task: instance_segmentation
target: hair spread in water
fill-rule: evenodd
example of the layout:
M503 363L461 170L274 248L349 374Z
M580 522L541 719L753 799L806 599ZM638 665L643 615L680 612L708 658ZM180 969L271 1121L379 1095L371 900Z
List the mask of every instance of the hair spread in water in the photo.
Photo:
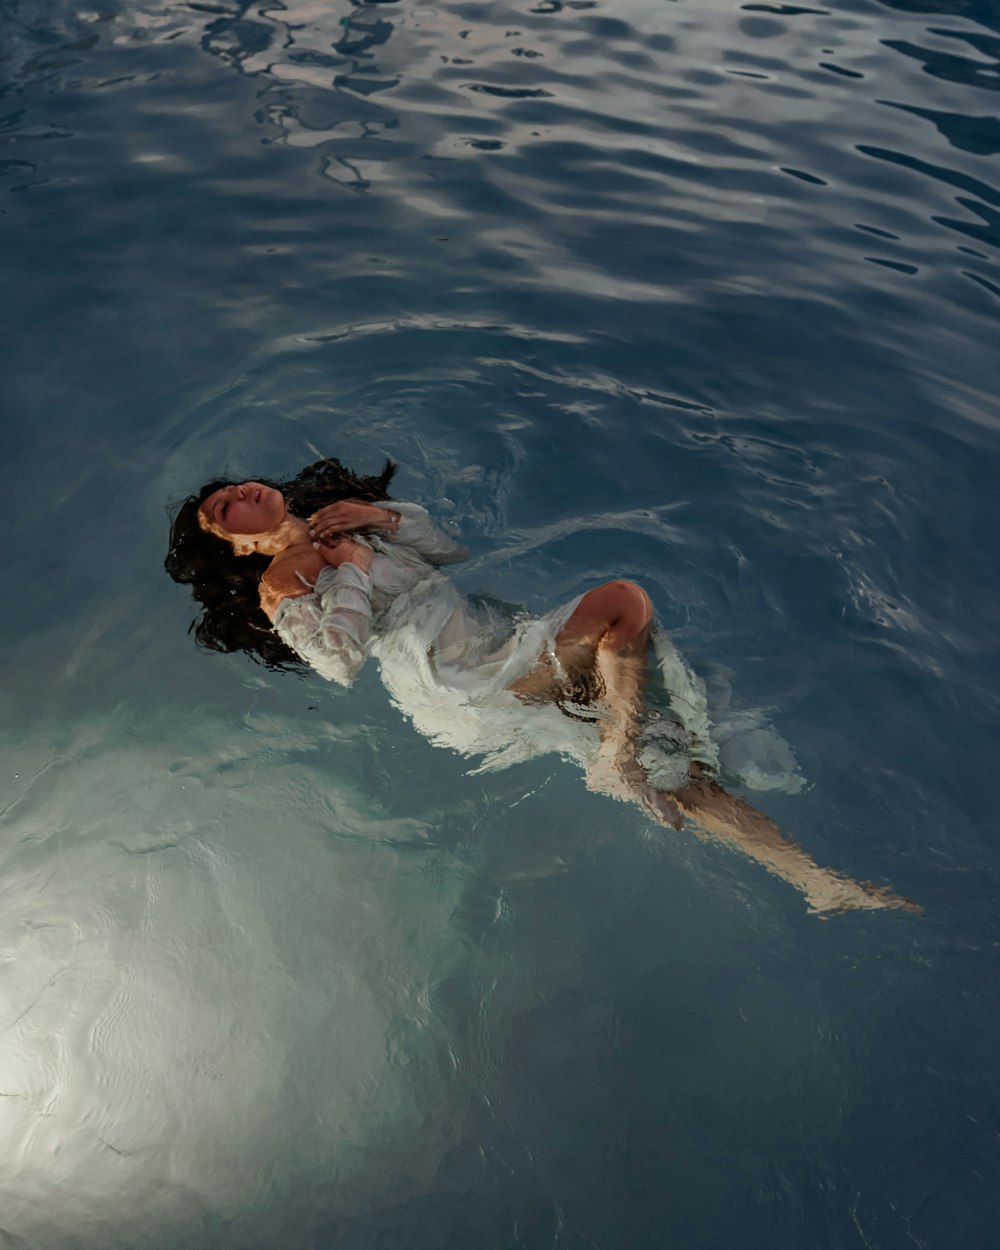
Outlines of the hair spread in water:
M202 529L197 515L201 504L215 491L235 481L227 478L211 482L179 505L171 525L169 550L164 567L173 580L191 587L193 597L202 608L190 626L200 647L219 652L243 651L273 670L307 669L307 665L281 640L259 605L259 585L271 557L256 554L237 556L229 543ZM378 476L358 476L332 457L309 465L287 484L259 479L283 492L290 513L303 518L327 504L351 498L371 503L384 500L396 467L389 459Z

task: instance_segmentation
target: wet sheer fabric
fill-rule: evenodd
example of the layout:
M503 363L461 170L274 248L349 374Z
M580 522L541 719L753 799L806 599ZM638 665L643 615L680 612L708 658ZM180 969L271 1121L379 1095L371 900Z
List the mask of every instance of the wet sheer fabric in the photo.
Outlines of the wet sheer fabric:
M273 625L283 640L321 675L342 685L350 685L367 656L376 651L380 638L407 614L407 604L418 602L439 589L441 627L450 613L447 606L448 590L457 600L457 593L447 578L436 572L436 566L464 561L468 551L433 523L427 511L417 504L394 503L390 506L401 518L395 535L356 536L374 550L367 573L350 562L325 569L317 579L312 594L281 602Z
M541 662L547 662L558 680L561 674L554 641L580 601L578 597L539 617L519 617L493 601L465 599L440 567L463 560L467 551L438 527L421 505L394 502L390 505L402 518L396 534L365 537L373 552L368 573L349 563L322 571L311 594L282 601L274 625L284 641L322 676L348 686L369 655L378 659L383 682L395 704L429 740L478 759L474 772L496 770L553 751L588 769L599 746L598 712L565 699L528 701L513 694L508 686ZM652 781L668 790L683 784L691 759L719 768L719 747L714 737L704 684L692 672L662 630L653 629L654 668L650 682L650 712L641 756ZM771 781L786 789L784 773Z

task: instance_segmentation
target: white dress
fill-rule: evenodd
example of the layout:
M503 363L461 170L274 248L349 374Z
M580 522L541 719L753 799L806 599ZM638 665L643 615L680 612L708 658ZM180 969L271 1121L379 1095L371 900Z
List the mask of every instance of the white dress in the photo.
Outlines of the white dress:
M596 723L565 703L524 701L507 688L547 656L558 674L554 640L579 603L580 596L541 617L518 619L492 604L466 601L439 567L464 560L468 552L436 526L420 504L385 503L402 517L397 533L364 537L374 551L367 574L351 562L323 570L310 594L281 602L273 624L280 637L320 675L347 687L369 655L377 658L385 687L397 706L429 740L480 760L472 772L495 770L553 751L588 769L596 756L599 740ZM651 782L669 790L683 784L691 759L719 767L719 748L714 741L704 688L662 631L654 628L653 639L658 671L651 686L660 686L667 706L652 715L643 757Z

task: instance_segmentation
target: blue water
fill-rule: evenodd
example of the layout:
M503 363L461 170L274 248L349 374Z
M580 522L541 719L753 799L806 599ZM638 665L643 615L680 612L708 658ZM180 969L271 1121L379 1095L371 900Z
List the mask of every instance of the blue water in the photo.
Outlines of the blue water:
M25 1250L418 1250L527 1247L566 1250L983 1250L997 1244L998 1106L997 559L1000 9L974 0L786 4L683 0L322 3L4 0L0 7L4 611L0 906L0 1246ZM638 577L696 670L730 675L738 705L763 708L794 748L809 788L756 800L822 863L918 899L926 914L864 913L817 921L791 888L724 848L654 827L637 811L588 792L572 767L551 756L490 777L421 739L390 704L372 667L350 692L194 649L186 593L163 576L168 505L220 472L281 478L324 453L370 471L389 453L402 465L395 490L456 524L473 551L458 584L542 611L612 576Z

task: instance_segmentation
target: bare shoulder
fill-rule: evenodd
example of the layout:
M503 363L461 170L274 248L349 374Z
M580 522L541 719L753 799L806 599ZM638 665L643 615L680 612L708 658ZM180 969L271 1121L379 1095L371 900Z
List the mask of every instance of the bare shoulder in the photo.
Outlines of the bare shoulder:
M300 545L286 550L274 558L261 578L260 589L261 606L267 616L273 620L282 599L297 597L311 593L312 586L319 574L326 566L326 561L312 546Z

